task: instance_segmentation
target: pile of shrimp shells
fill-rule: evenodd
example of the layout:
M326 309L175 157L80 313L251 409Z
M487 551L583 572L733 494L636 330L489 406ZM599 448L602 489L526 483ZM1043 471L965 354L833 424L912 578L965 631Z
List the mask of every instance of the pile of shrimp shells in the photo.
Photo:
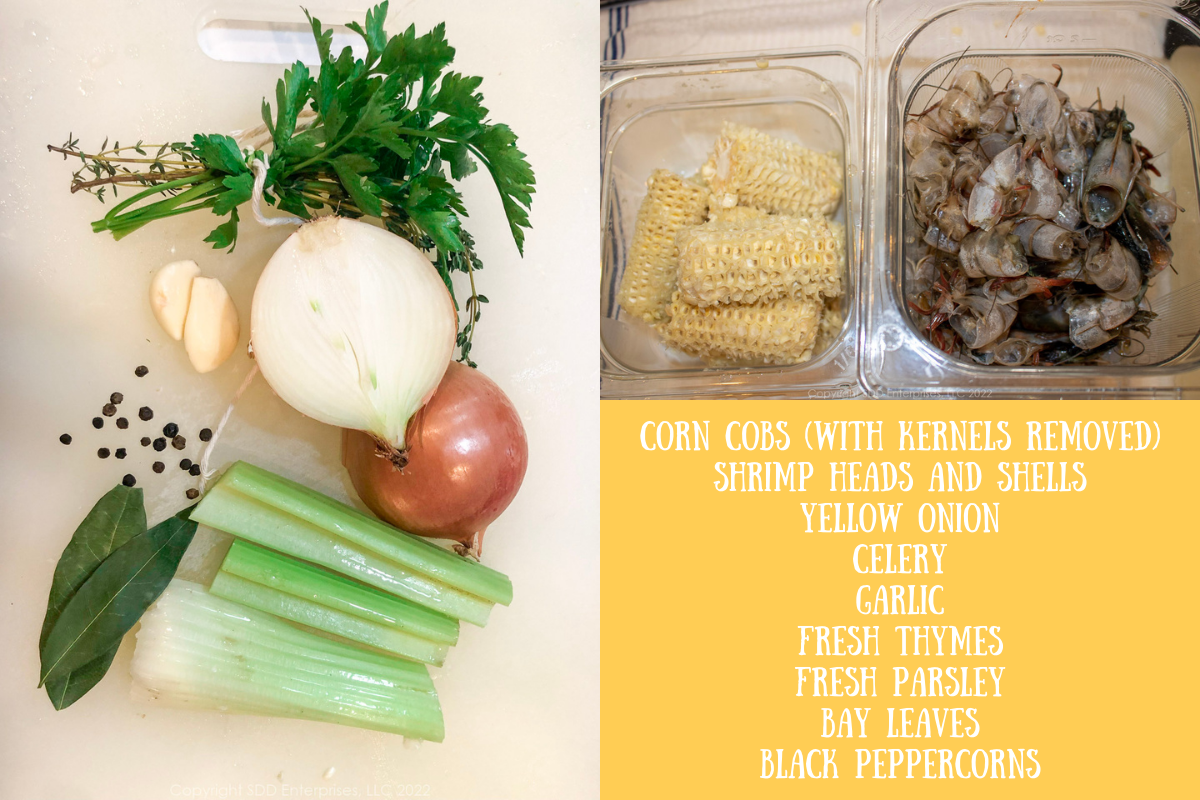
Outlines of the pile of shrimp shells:
M918 327L934 346L954 356L987 365L1007 366L1110 363L1141 354L1154 315L1145 299L1150 281L1171 263L1170 232L1178 210L1173 194L1154 190L1148 173L1157 174L1149 153L1132 135L1134 127L1120 107L1105 109L1099 98L1086 108L1076 108L1055 81L1024 75L1010 79L1001 92L978 72L964 68L934 105L912 110L904 129L907 211L915 219L919 240L908 261L907 302Z

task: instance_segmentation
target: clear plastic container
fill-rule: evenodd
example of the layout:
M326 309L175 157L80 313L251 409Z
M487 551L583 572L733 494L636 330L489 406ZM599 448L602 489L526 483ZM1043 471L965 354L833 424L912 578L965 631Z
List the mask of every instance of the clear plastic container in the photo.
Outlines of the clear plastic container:
M715 56L694 60L611 62L602 65L600 108L602 191L601 196L602 264L600 301L601 397L728 396L849 397L859 394L856 372L856 294L860 260L862 67L859 59L847 50L812 51ZM819 151L838 151L845 173L845 193L835 218L847 225L847 272L842 310L846 322L838 339L808 362L791 366L715 368L666 347L651 327L623 313L616 299L639 205L646 192L646 180L654 169L665 168L685 176L698 172L726 120L745 124Z
M873 0L868 9L867 35L872 67L868 80L865 264L861 285L860 382L869 395L889 397L1200 397L1200 199L1196 122L1192 98L1163 53L1168 22L1174 37L1186 44L1200 45L1200 29L1174 9L1152 2L961 2L957 0ZM1155 188L1174 188L1183 209L1172 232L1173 268L1157 276L1147 297L1157 315L1144 351L1113 365L1075 366L988 367L956 360L933 347L915 327L905 303L906 262L912 261L915 224L905 202L902 130L907 113L925 109L942 77L970 65L1002 86L1008 71L1053 77L1063 68L1062 88L1082 107L1100 92L1106 106L1124 105L1138 137L1154 155L1163 178L1155 178Z

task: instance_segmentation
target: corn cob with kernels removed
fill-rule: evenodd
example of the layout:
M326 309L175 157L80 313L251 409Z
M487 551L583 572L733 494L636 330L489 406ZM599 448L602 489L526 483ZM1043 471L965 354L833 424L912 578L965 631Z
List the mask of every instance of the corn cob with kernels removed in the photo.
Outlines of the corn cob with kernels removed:
M822 301L808 298L795 299L787 298L750 305L731 305L703 308L688 303L677 292L670 307L670 320L660 328L665 341L671 346L715 364L746 364L786 365L807 361L812 355L823 309Z
M706 192L703 186L662 169L653 172L647 183L648 191L638 211L633 237L618 296L618 302L626 313L652 323L663 321L677 283L676 233L685 226L698 224L704 221L706 209Z
M778 139L753 128L726 122L708 160L701 169L701 174L708 183L713 194L711 205L724 208L745 205L772 212L797 215L833 214L841 197L842 166L835 154L812 151L797 144Z
M737 206L725 208L709 204L708 221L726 223L747 223L760 222L771 216L768 212L748 206Z
M677 235L679 277L677 283L683 300L701 307L735 303L747 304L787 297L816 299L839 296L842 292L844 249L836 232L823 217L793 217L773 215L759 219L710 222L700 226L684 228Z

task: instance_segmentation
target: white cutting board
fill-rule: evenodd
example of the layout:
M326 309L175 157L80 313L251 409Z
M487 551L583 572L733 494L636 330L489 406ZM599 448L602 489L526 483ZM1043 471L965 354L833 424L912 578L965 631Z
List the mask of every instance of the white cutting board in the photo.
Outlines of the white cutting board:
M71 531L98 497L130 471L144 488L152 522L181 507L190 479L174 464L197 450L196 430L214 423L249 366L241 352L207 377L191 372L181 347L158 330L145 299L150 274L170 259L191 258L228 285L245 323L257 274L287 231L260 229L243 213L242 238L231 256L200 241L218 220L206 212L159 222L118 243L87 225L105 211L93 197L67 191L73 167L44 149L72 134L88 149L108 136L124 142L178 140L197 132L229 132L258 124L260 97L272 97L281 66L214 61L198 47L198 31L212 18L303 20L297 2L188 3L181 0L34 3L0 0L0 637L0 799L5 800L153 800L176 797L276 797L591 798L599 795L598 426L594 255L596 251L594 1L395 2L389 14L391 33L413 22L420 32L445 19L458 70L484 76L483 91L493 117L514 127L538 177L525 258L519 259L488 178L472 175L465 188L472 230L486 266L479 283L491 300L478 331L475 358L519 408L530 440L530 467L520 496L488 534L483 560L513 577L514 605L496 609L486 630L465 626L461 642L436 678L448 729L446 743L407 747L400 737L324 724L162 709L130 699L130 636L106 679L75 706L57 713L37 685L37 641L54 564ZM217 463L243 457L343 498L351 497L338 461L338 432L304 419L277 400L260 378L241 402L215 455ZM155 454L137 443L176 421L191 440L160 477L149 470ZM94 430L89 423L113 391L123 391L130 430ZM366 4L307 4L327 24L361 18ZM97 459L100 446L129 448L126 461ZM142 404L156 410L152 424L136 420ZM145 379L132 375L139 363L151 368ZM57 442L64 431L75 437L70 447Z

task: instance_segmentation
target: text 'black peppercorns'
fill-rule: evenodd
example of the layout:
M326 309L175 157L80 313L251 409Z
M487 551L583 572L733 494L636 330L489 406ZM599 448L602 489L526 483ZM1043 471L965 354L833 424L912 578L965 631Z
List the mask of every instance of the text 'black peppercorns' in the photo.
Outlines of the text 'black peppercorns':
M146 366L142 365L137 367L133 373L138 377L143 377L147 374L149 370Z
M171 422L163 427L163 434L168 438L174 438L179 432L179 427L175 422Z
M59 440L62 444L67 445L71 444L72 438L69 434L63 433L59 438Z
M136 483L136 478L131 474L126 474L122 480L123 485L127 487L133 487Z
M138 414L139 418L144 421L148 421L152 419L154 414L151 408L147 406L144 406L139 409Z
M127 452L125 448L117 448L114 454L117 459L123 459L127 456Z
M199 437L202 442L206 442L210 441L212 437L212 430L206 427L202 429L199 433Z
M98 457L102 459L108 458L110 454L110 450L107 448L99 448L97 452Z
M199 476L201 472L200 465L198 464L193 464L189 470L189 474L193 476Z
M118 404L122 403L124 398L122 393L118 392L114 392L110 397L110 402L113 404Z
M165 464L159 461L153 462L152 468L155 473L162 473L165 469Z
M102 417L94 417L92 421L93 428L100 429L104 426L104 421Z
M181 435L176 435L172 440L172 445L175 449L180 450L185 449L186 445L186 439Z
M181 460L179 465L181 469L185 471L190 470L193 462L189 458L185 458Z
M150 437L142 437L140 441L141 446L145 447L150 446L152 441Z
M194 488L189 488L185 493L186 499L196 499L199 495L199 491Z
M109 403L102 406L102 414L107 417L113 417L116 413L116 409L115 404Z

